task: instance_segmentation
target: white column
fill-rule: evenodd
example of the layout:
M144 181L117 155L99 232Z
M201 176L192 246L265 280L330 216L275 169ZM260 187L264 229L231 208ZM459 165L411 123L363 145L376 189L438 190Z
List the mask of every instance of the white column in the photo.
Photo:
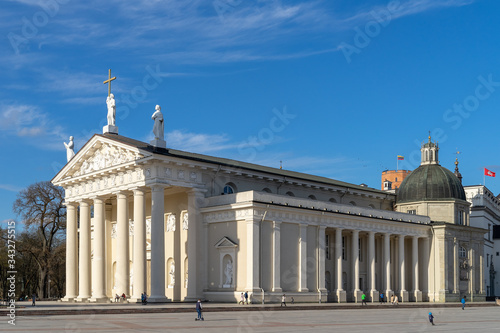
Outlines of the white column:
M423 296L427 302L429 299L429 271L430 249L430 241L429 237L425 237L422 239L423 253L423 258L420 259L421 262L420 269L423 273L422 275L421 288Z
M73 301L77 296L78 259L78 246L76 204L74 203L65 203L66 207L67 215L66 240L66 294L62 301Z
M280 283L281 279L280 258L281 257L280 252L280 244L281 238L280 234L281 222L279 221L273 221L273 250L272 257L273 269L272 292L282 292L281 284Z
M138 302L141 300L141 294L147 291L146 264L146 227L145 216L146 218L145 209L145 193L143 189L134 189L134 235L133 240L134 244L133 249L133 268L134 274L133 293L131 301Z
M128 299L129 295L130 285L129 241L129 230L128 207L128 198L125 193L119 192L117 195L117 225L116 229L117 235L116 251L117 249L116 264L116 283L119 296L124 292Z
M325 285L325 277L326 279L325 271L326 249L325 250L326 236L326 232L325 234L326 226L318 226L318 237L317 242L318 258L317 263L318 285L318 289L325 297L322 297L322 300L326 300L326 294L327 291Z
M106 293L105 266L106 268L105 251L105 229L104 206L104 200L100 198L94 198L94 233L93 250L94 252L92 269L94 270L92 285L92 297L91 301L96 302L102 302L107 300Z
M337 264L336 270L337 274L337 286L336 291L337 299L337 303L346 302L346 292L343 288L342 274L343 270L342 265L343 258L342 257L342 228L336 228L335 239L335 252Z
M201 283L201 277L199 276L198 265L202 258L201 251L205 251L208 249L200 249L198 245L201 239L198 235L198 231L201 230L202 226L200 207L204 197L202 191L195 189L193 189L188 192L188 247L187 251L188 259L188 280L187 295L185 300L190 301L195 301L202 296Z
M389 299L392 294L391 284L390 253L390 234L385 232L384 237L384 259L385 267L386 289L386 298Z
M247 282L246 291L253 292L260 292L259 284L260 286L259 276L260 278L260 264L259 259L260 251L259 247L260 227L260 220L252 217L246 220L247 247L247 258L246 262Z
M413 236L412 241L412 259L413 263L412 266L414 275L413 282L413 290L416 303L421 301L421 292L419 288L419 260L418 249L419 251L418 244L418 236Z
M406 280L405 257L405 236L403 235L399 235L398 239L399 257L399 262L400 284L400 297L402 302L408 302L408 293L406 289Z
M479 257L480 276L479 281L480 282L479 291L480 294L484 294L485 293L484 288L484 258L482 254L480 254Z
M368 278L369 276L370 295L373 303L378 300L379 294L376 288L375 273L376 269L375 260L375 232L369 230L368 235L368 247L367 251L368 257L368 267L369 271Z
M299 283L299 287L298 292L308 292L307 283L307 225L301 223L299 226Z
M458 295L459 297L459 284L460 268L459 263L460 265L459 258L459 246L458 241L455 237L454 239L453 248L454 249L453 253L454 259L454 284L453 293Z
M469 251L470 265L471 269L470 270L469 276L470 282L470 296L471 294L470 300L472 303L475 292L476 276L475 277L476 267L477 269L474 255L475 257L475 252L471 244L471 247Z
M152 193L151 216L151 295L148 300L150 302L163 302L167 301L165 294L165 271L166 267L165 260L165 245L164 222L164 185L157 184L151 186Z
M91 244L90 234L91 230L90 225L90 205L88 201L80 201L80 232L79 255L79 290L78 301L87 301L91 296Z
M355 302L361 301L361 294L359 283L359 230L352 230L352 255L353 275L352 274L353 281L353 295Z

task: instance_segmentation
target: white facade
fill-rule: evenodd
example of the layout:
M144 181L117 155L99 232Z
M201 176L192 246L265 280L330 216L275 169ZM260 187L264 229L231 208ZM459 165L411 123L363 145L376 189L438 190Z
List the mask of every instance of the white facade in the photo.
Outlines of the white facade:
M461 294L475 294L477 300L484 299L483 270L476 264L483 261L482 229L456 225L452 223L432 225L431 217L392 211L396 197L390 193L320 177L224 159L156 147L118 135L108 134L94 136L54 178L53 183L65 189L67 209L67 238L66 301L108 301L116 294L126 294L134 302L146 291L151 302L192 301L200 298L215 301L237 301L241 292L248 291L253 302L279 302L283 293L300 301L359 302L363 292L375 302L383 291L387 298L396 293L402 301L420 301L441 302L453 300ZM461 268L458 256L458 241L469 243L467 257L475 264ZM466 284L457 282L463 269L469 274ZM455 247L450 240L450 234L457 239Z
M500 201L488 188L483 185L476 185L474 186L465 186L464 189L466 193L467 201L471 202L470 215L470 225L488 230L484 235L484 254L485 258L483 268L485 273L484 278L484 283L486 286L486 296L495 296L500 295L500 285L498 281L500 277L495 277L495 271L500 265L500 240L493 237L493 228L500 228Z

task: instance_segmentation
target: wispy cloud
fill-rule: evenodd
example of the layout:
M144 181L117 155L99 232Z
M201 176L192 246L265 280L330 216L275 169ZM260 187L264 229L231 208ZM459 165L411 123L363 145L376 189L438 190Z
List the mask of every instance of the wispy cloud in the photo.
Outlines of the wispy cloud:
M185 132L179 130L175 130L166 134L167 145L175 149L198 153L205 153L218 152L238 147L238 144L232 143L230 142L230 138L225 134L209 134Z
M34 145L45 149L56 150L60 150L64 147L61 143L62 139L67 139L67 135L64 132L62 127L51 121L48 114L42 111L37 106L18 104L13 104L9 105L0 105L0 125L3 135L14 135L21 138L27 138L28 142Z
M332 22L336 28L349 29L367 22L374 19L373 13L377 13L383 19L388 19L392 20L422 13L441 8L458 7L473 4L476 0L408 0L406 1L400 1L397 9L388 16L387 17L380 14L387 11L387 4L374 6L365 6L354 13L349 14L342 17L336 17Z
M24 188L19 186L7 184L0 184L0 189L7 190L7 191L16 192L16 193L22 190Z

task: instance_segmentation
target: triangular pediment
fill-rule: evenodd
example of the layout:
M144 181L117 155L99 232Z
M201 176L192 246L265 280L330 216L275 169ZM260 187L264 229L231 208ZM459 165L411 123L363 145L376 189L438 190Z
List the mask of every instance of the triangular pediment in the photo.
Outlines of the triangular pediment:
M227 237L225 236L214 246L219 249L220 248L233 248L238 246L238 245Z
M152 154L136 147L112 140L102 136L95 135L89 140L63 168L54 178L52 182L56 184L64 180L97 173L107 169L125 165L151 155Z

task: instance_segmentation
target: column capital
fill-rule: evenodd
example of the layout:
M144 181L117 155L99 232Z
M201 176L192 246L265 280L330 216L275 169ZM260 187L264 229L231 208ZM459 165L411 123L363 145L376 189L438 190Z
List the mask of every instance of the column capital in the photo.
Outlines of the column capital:
M93 200L86 198L84 199L82 199L78 201L78 204L81 206L90 205L93 201Z
M94 197L90 197L90 201L91 200L95 203L97 201L101 201L101 203L105 203L103 202L107 199L106 198L99 196L92 196Z
M137 186L139 187L134 187L130 189L133 193L135 195L144 195L148 187L144 186Z
M70 206L74 207L78 206L79 203L74 201L65 201L64 200L63 205L67 207Z
M166 184L154 183L156 184L151 184L147 186L154 192L157 192L164 191L164 190L167 186Z

